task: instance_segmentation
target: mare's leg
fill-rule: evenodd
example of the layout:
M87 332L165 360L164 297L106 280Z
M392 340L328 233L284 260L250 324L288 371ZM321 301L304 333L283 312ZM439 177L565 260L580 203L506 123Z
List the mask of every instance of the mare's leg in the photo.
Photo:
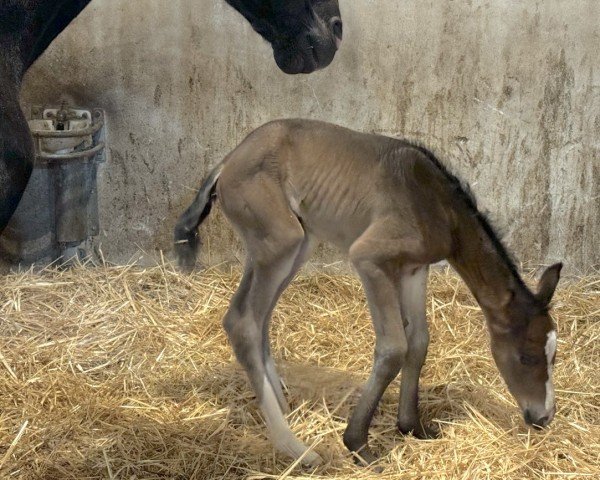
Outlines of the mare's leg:
M221 185L221 199L224 212L243 237L247 249L248 265L241 284L224 319L224 325L237 358L245 369L256 395L272 441L277 450L295 459L305 454L303 463L310 466L318 465L323 460L314 452L307 452L307 448L291 431L283 413L280 403L283 398L279 379L271 362L266 362L265 342L269 340L265 333L267 320L279 295L297 268L296 264L301 256L305 240L305 233L300 223L288 206L278 184L267 178L260 178L238 183L230 196L227 186Z
M417 438L427 438L434 436L434 432L425 428L419 418L418 409L418 389L420 373L426 357L429 341L429 335L426 314L426 287L429 268L426 265L415 270L402 274L398 285L402 316L407 333L408 347L408 353L402 372L397 424L400 431L405 434L412 432Z
M34 155L32 142L28 126L18 101L18 90L15 80L7 73L3 71L5 66L0 63L0 82L2 86L0 90L0 233L2 232L16 209L24 191L32 171Z
M360 277L365 289L376 336L376 342L373 369L355 409L351 415L343 439L345 444L349 450L356 453L362 463L370 464L377 459L368 448L368 430L377 405L390 382L396 377L404 362L407 352L407 341L403 327L394 279L394 273L397 268L394 264L402 254L398 249L399 240L391 237L385 221L371 226L350 248L350 257Z

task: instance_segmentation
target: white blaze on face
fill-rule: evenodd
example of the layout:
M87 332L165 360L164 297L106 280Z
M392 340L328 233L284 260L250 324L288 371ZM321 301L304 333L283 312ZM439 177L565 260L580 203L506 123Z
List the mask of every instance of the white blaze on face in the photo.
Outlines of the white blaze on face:
M547 335L547 341L545 347L545 352L547 360L548 378L546 382L546 391L545 406L546 410L550 410L554 405L555 399L555 395L552 380L553 366L552 361L556 352L556 344L557 340L556 331L552 329Z

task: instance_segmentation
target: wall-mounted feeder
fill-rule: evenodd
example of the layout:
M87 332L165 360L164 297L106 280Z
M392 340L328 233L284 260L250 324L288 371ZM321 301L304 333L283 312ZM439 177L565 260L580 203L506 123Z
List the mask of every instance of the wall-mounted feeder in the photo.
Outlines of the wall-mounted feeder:
M14 215L0 238L0 255L10 263L23 265L56 263L63 264L77 259L81 260L93 256L92 239L99 234L97 180L98 163L105 161L105 132L103 110L71 108L64 105L56 108L33 107L30 114L29 123L35 146L36 157L32 175L23 197Z

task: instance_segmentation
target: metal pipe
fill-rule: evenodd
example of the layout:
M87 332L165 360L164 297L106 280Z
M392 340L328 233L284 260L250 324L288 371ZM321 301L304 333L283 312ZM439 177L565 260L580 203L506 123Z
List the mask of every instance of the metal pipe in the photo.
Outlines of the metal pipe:
M92 135L96 133L101 129L104 124L102 120L99 120L91 126L85 129L77 130L60 131L44 130L32 131L32 136L40 138L67 138L87 136Z
M76 160L82 158L88 158L94 156L105 148L105 144L101 141L99 144L92 148L88 150L81 151L64 154L38 154L37 157L39 160L46 161L61 161Z

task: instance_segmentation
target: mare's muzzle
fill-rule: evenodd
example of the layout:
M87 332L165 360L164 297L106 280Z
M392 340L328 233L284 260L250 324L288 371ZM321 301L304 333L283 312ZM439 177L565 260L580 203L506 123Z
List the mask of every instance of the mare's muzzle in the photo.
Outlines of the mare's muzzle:
M310 73L328 66L332 61L341 43L342 35L342 20L338 17L333 17L328 24L321 22L316 22L312 28L299 34L293 38L273 43L274 57L279 68L286 74Z

